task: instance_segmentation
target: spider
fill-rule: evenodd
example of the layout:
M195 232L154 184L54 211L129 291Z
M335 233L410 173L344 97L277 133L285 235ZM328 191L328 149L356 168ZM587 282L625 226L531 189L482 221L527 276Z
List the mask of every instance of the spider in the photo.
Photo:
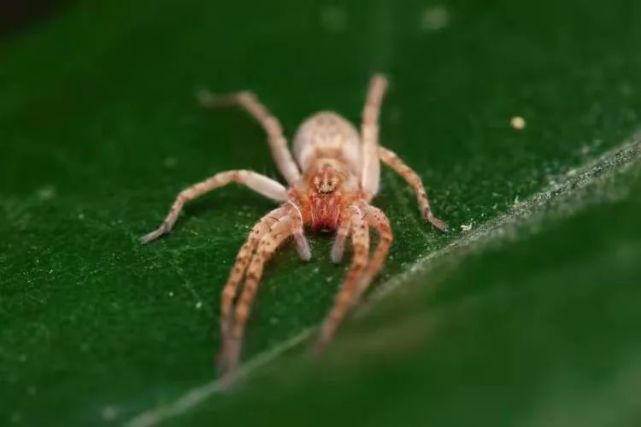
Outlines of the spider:
M315 232L336 233L330 255L333 263L339 263L343 256L346 241L350 236L354 255L343 283L335 297L335 301L321 328L315 347L316 352L322 350L332 338L351 307L357 303L383 265L393 239L390 223L383 211L370 203L379 189L380 160L400 174L414 191L425 219L442 232L447 230L446 224L433 215L421 178L394 153L378 144L378 119L388 80L382 74L371 77L362 117L361 131L335 112L322 111L312 115L301 124L294 137L293 157L279 122L252 92L245 91L223 95L214 95L206 91L199 93L199 101L204 107L240 106L258 121L266 131L273 158L288 187L268 177L249 170L232 170L218 173L181 191L159 228L142 237L141 241L146 244L171 231L185 203L232 182L245 185L258 193L279 203L278 207L261 218L252 228L247 239L240 249L222 293L221 302L221 322L222 344L218 362L222 375L231 378L239 363L243 334L265 265L280 245L291 235L301 260L311 260L311 250L304 233L305 225ZM370 255L370 227L376 231L379 238L376 247Z

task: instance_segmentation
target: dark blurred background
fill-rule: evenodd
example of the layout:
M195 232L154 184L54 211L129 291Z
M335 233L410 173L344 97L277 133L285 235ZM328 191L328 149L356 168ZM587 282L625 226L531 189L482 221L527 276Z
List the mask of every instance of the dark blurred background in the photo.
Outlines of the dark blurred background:
M70 0L0 0L0 38L5 39L18 36L22 33L38 27L38 25L52 18L61 10L73 2Z

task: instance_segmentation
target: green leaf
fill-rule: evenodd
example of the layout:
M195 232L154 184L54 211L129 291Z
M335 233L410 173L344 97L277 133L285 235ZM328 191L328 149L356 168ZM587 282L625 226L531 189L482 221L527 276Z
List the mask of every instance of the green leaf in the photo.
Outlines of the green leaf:
M641 107L641 11L632 1L440 2L397 1L220 3L190 0L78 3L43 28L0 46L0 328L0 424L69 426L111 424L244 425L340 425L637 426L641 420L637 398L641 371L639 256L641 252L641 145L636 135ZM386 170L377 203L391 218L396 238L388 262L369 299L347 323L323 358L312 359L306 350L346 270L329 262L330 238L310 235L314 259L305 265L287 245L270 263L249 323L240 382L229 393L220 393L212 361L218 344L219 289L250 226L273 205L246 190L228 187L189 205L171 235L143 248L136 238L158 225L179 189L221 170L245 167L277 177L260 127L237 110L204 111L194 103L194 89L205 86L217 91L252 89L276 113L291 136L300 121L318 109L334 109L357 123L368 77L375 71L387 72L392 82L381 120L381 142L404 158L425 179L436 213L450 224L452 233L440 234L422 222L412 194L397 176ZM513 116L526 119L523 130L510 126Z

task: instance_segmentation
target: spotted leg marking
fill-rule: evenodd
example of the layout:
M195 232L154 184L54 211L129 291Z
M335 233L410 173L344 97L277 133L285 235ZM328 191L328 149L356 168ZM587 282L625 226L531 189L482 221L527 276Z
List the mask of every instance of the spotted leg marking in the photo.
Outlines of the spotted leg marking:
M379 240L377 246L360 280L357 294L355 294L352 304L357 304L383 266L386 259L393 240L393 235L389 220L383 211L371 205L367 205L363 209L365 213L367 223L378 232Z
M278 247L292 233L291 224L291 218L287 216L280 219L272 225L271 230L262 237L254 254L247 270L244 286L234 309L233 321L223 339L223 348L219 361L221 370L226 381L230 381L233 377L237 367L241 351L242 340L246 323L248 319L252 303L256 295L264 267Z
M228 332L231 323L232 307L240 282L244 276L253 254L262 238L269 232L271 227L287 214L286 208L280 207L273 210L266 215L257 223L252 228L247 239L238 252L235 262L228 279L222 291L221 300L221 336L226 336Z
M354 250L353 259L342 286L336 296L334 304L324 322L317 342L314 351L321 352L333 336L349 310L353 296L358 292L359 281L367 264L369 255L369 231L367 223L364 220L363 213L359 207L352 205L352 215L351 219L352 237L352 243Z
M413 189L416 194L419 206L426 220L430 222L433 226L442 231L447 231L447 224L435 216L431 210L427 194L421 179L415 171L406 164L392 151L379 145L378 150L381 160L396 172L403 177L407 184Z

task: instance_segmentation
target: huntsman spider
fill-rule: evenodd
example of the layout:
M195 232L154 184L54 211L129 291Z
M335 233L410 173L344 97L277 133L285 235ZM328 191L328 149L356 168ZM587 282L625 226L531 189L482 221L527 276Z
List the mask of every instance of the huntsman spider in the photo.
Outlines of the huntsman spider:
M335 112L327 111L318 112L305 120L295 134L292 154L279 122L257 98L253 93L245 91L224 95L214 95L205 91L199 94L200 103L205 107L238 106L243 108L260 123L266 132L273 158L288 187L268 177L249 170L232 170L218 173L185 189L179 193L160 227L141 238L142 243L148 243L171 231L184 204L206 193L231 183L241 184L281 204L256 222L239 252L222 292L221 307L222 346L218 359L222 374L230 378L238 367L244 331L265 265L280 245L292 235L300 259L311 260L311 250L303 230L308 226L312 231L336 233L330 257L335 264L342 260L346 238L351 237L353 256L344 281L337 294L333 305L322 325L315 347L318 352L330 341L351 307L357 304L383 265L393 239L390 223L383 211L370 203L379 190L380 160L400 174L416 194L421 211L426 220L439 230L446 231L447 225L433 214L421 178L393 152L378 143L379 128L378 123L382 100L387 87L387 79L382 75L375 75L370 82L363 111L361 133L353 125ZM377 246L370 252L370 227L379 235Z

